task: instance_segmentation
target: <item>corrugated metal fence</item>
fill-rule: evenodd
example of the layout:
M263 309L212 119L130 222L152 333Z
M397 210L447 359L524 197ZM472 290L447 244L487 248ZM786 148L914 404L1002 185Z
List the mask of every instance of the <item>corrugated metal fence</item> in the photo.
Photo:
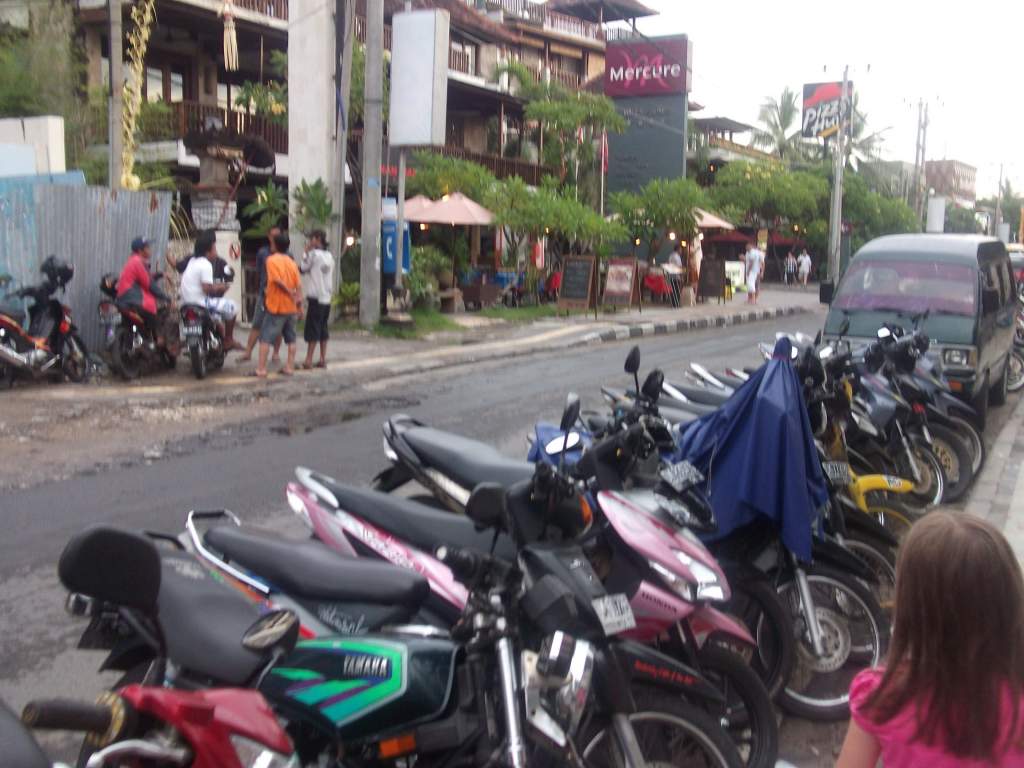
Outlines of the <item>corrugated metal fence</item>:
M102 275L109 272L119 273L129 253L131 240L140 235L153 241L153 270L162 268L167 245L172 197L168 192L112 192L102 187L64 186L26 182L6 183L0 178L0 274L6 273L15 278L12 287L18 288L40 282L39 264L51 253L75 265L75 274L62 301L71 307L75 320L89 349L95 352L101 339L96 310L100 295L99 284Z

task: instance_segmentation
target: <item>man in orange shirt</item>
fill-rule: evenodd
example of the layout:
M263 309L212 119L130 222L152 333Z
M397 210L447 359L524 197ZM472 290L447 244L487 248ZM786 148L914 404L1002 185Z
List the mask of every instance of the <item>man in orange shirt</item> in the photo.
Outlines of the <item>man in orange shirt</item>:
M287 253L290 243L288 236L278 232L272 239L273 251L266 261L267 280L265 298L265 313L260 332L260 346L256 376L262 378L267 376L266 364L270 348L282 335L287 348L287 362L281 370L282 375L291 376L294 372L296 349L295 318L299 312L302 300L301 278L297 265Z

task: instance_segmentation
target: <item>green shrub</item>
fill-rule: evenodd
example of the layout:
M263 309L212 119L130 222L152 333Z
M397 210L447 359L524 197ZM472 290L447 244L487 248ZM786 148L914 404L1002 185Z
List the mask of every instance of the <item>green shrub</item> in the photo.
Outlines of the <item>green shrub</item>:
M335 298L334 303L341 306L350 306L358 303L360 295L360 285L356 282L342 283Z
M428 245L414 246L411 253L412 263L410 273L405 278L410 294L410 298L414 307L427 307L433 304L433 298L437 291L438 277L450 273L451 267L451 257L436 247Z
M176 133L173 108L169 105L159 100L152 102L144 102L141 106L137 126L137 133L141 142L150 142L173 139Z

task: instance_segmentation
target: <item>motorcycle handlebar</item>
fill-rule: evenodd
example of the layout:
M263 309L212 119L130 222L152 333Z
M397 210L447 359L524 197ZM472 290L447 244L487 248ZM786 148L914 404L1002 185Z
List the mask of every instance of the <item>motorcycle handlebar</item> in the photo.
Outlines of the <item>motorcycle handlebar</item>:
M84 732L107 733L114 718L113 706L109 704L91 703L68 699L46 699L30 701L22 711L22 720L25 725L34 729L62 730Z
M436 549L435 553L438 560L449 568L457 580L464 583L473 581L477 576L483 563L483 558L477 553L470 550L442 545Z

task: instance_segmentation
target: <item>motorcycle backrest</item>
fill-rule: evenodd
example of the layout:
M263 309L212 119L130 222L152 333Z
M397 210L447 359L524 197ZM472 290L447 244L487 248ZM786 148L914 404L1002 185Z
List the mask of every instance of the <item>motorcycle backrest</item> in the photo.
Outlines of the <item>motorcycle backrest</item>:
M627 355L624 368L625 372L629 374L635 374L638 372L640 364L640 351L638 346L634 346Z
M664 382L664 373L659 369L653 369L649 374L645 380L641 390L642 394L651 402L656 402L661 393Z
M140 534L106 525L95 525L74 536L65 547L58 564L58 575L63 586L71 592L136 610L149 617L155 616L161 580L161 560L155 545L150 539Z

